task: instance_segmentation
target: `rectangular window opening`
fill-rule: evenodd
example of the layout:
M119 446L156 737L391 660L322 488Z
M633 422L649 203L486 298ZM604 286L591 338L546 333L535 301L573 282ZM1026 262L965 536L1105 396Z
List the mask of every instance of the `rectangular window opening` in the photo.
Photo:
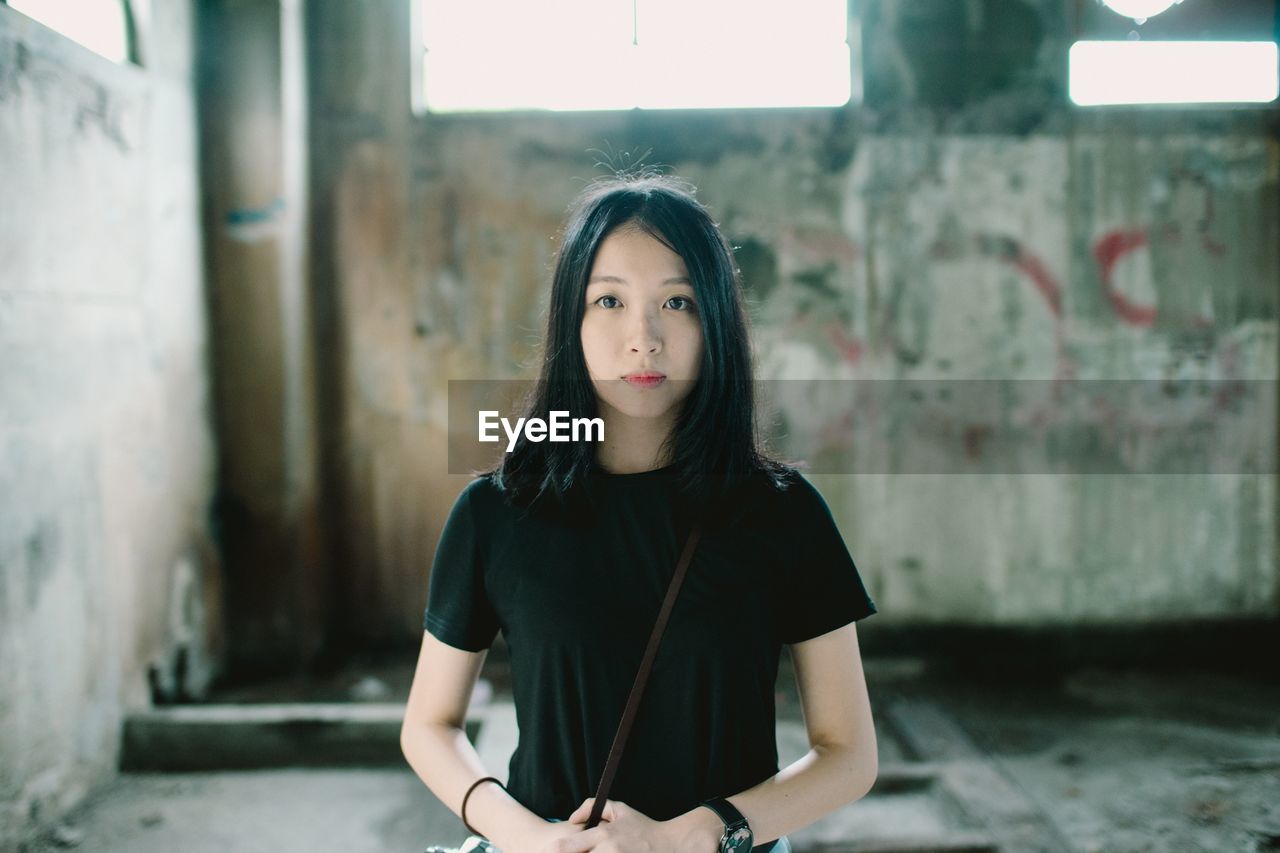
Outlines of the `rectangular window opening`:
M781 16L770 5L711 0L690 4L676 0L558 0L554 3L525 0L496 0L482 4L417 0L415 11L416 53L420 61L413 87L416 111L437 113L525 110L691 109L842 106L849 103L855 89L847 0L795 0Z
M1134 104L1269 103L1277 98L1279 62L1276 43L1263 41L1077 41L1069 51L1069 89L1072 102L1084 106Z

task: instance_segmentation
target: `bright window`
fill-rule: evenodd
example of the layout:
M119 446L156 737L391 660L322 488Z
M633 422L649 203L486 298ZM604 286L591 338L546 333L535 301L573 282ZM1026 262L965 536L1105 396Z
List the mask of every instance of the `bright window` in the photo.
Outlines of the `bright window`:
M852 89L847 0L793 0L786 4L754 0L492 0L419 0L421 67L419 108L436 112L530 109L569 110L608 110L638 108L693 108L839 106L849 102Z
M1087 105L1159 103L1223 103L1270 102L1277 98L1277 45L1272 41L1079 41L1070 48L1070 97L1076 104Z
M127 0L7 0L7 5L91 50L115 62L124 63L130 60Z

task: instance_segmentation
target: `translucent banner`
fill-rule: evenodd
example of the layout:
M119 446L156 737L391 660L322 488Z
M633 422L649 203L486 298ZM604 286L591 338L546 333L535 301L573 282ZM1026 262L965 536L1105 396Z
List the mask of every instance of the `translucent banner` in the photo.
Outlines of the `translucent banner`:
M758 427L771 454L817 474L1277 474L1277 383L1273 380L1178 380L761 380L754 386ZM449 385L449 473L460 474L495 464L513 447L516 435L527 434L535 441L600 441L605 426L599 412L561 409L521 422L534 383L526 380L450 380ZM584 393L565 395L560 399L594 399L589 388Z

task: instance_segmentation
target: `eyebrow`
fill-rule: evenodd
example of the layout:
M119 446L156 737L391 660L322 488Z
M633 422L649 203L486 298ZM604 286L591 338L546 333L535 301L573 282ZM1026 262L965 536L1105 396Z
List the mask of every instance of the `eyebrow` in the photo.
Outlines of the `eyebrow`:
M624 279L620 277L611 275L597 275L590 278L588 284L600 282L616 283L629 286L629 283ZM670 286L680 284L686 284L691 285L690 279L683 276L666 279L662 283L663 286Z

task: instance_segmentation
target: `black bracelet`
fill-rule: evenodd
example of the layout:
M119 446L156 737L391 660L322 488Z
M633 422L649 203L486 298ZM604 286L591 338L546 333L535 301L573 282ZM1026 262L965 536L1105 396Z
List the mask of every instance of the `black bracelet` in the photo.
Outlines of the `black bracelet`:
M473 828L466 819L466 805L468 799L477 786L486 781L491 781L496 783L506 791L505 785L498 778L491 777L482 777L472 784L464 796L461 808L461 816L465 827L471 834L479 836L488 840L488 838Z

